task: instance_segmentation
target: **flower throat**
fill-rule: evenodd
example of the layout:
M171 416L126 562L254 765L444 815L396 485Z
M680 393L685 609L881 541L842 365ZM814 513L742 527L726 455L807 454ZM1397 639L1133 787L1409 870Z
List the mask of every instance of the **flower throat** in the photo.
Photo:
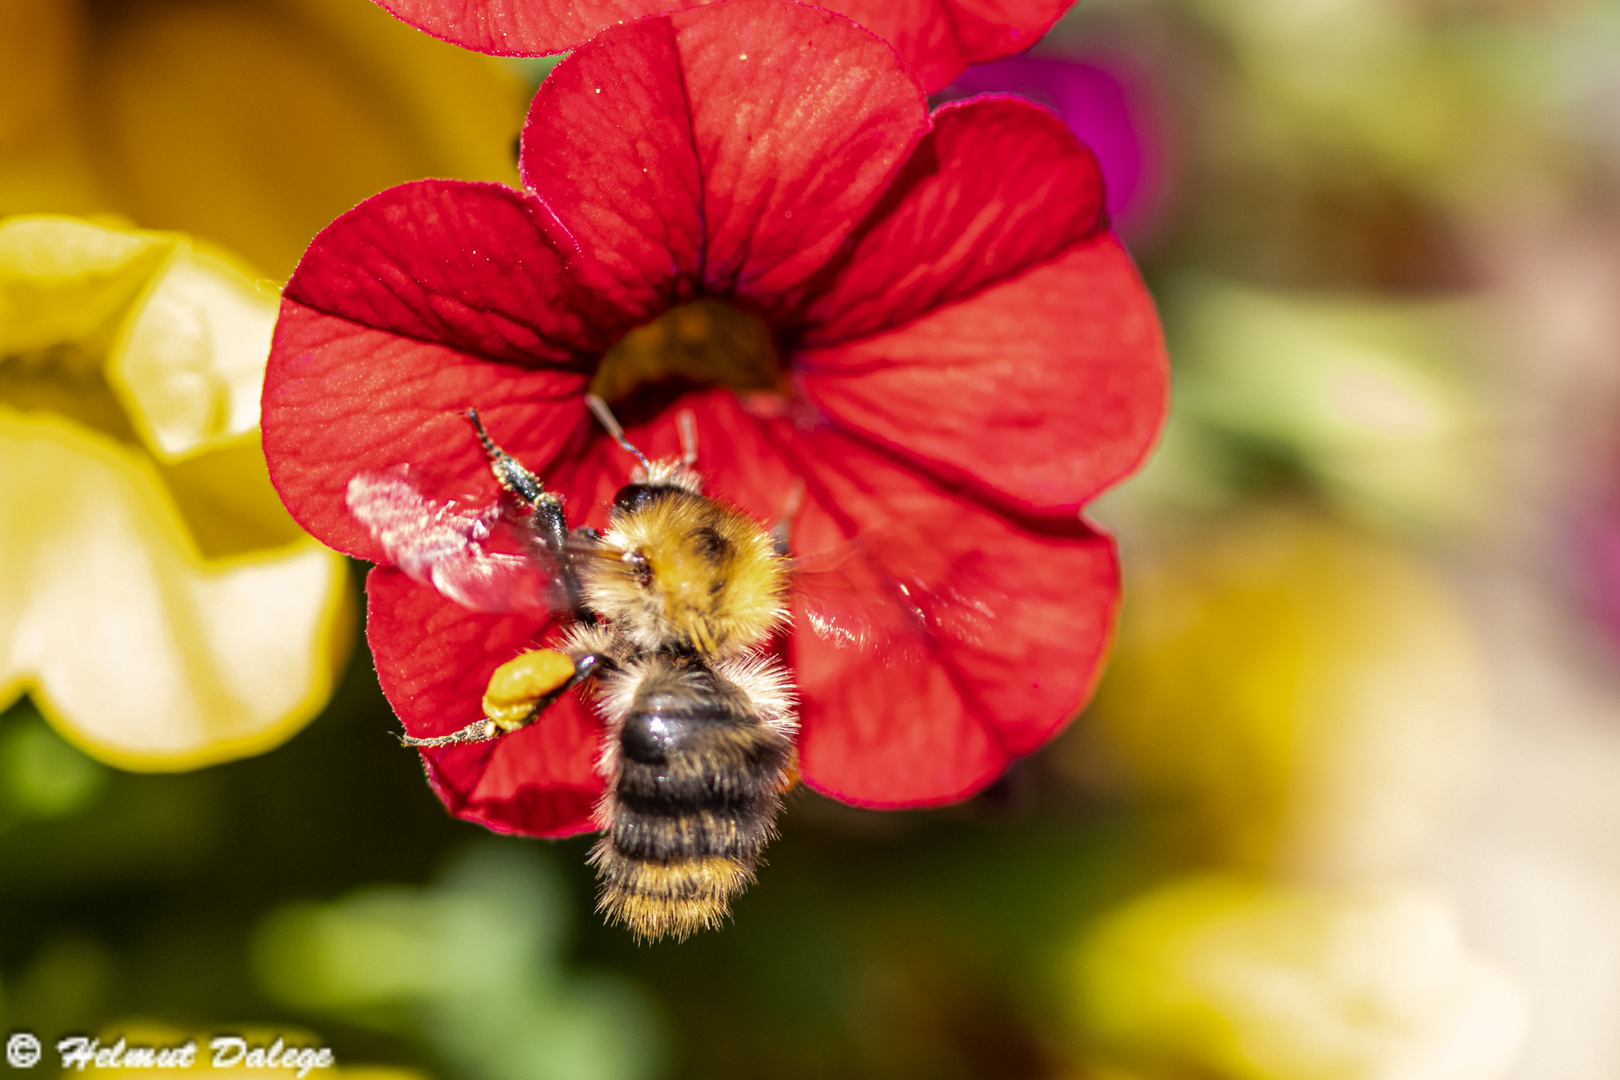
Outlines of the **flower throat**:
M723 385L738 390L780 390L784 374L770 329L762 319L717 300L701 299L674 307L652 321L632 330L604 353L589 390L609 402L621 401L642 387L676 379L700 386Z

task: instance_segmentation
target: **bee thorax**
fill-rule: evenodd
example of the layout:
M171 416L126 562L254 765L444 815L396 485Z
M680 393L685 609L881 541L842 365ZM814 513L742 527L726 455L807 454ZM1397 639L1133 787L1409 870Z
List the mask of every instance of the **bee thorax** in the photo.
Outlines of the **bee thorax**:
M586 591L594 610L642 649L687 648L712 656L736 655L761 644L785 617L786 570L766 531L748 516L680 487L632 485L613 511L604 547L624 553L619 560L599 560L587 569Z

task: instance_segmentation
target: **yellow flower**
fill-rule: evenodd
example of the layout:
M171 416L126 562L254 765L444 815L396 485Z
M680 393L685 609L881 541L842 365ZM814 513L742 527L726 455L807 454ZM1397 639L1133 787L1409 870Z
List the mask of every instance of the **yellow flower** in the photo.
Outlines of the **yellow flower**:
M226 5L160 0L139 4L93 4L85 0L6 0L0 7L0 214L117 212L147 227L182 230L221 244L278 278L285 278L317 230L359 201L396 183L432 175L517 182L511 150L524 114L522 84L492 60L426 37L366 0L254 0Z
M347 640L345 565L289 520L268 482L256 432L258 390L276 310L276 296L226 257L176 235L112 228L67 218L23 217L0 221L0 707L27 691L63 735L100 760L132 769L184 769L263 751L288 738L325 704Z
M1487 694L1476 639L1449 588L1419 561L1383 543L1297 511L1244 514L1192 544L1134 560L1121 621L1119 646L1090 717L1105 745L1121 759L1129 776L1164 806L1183 846L1197 859L1259 871L1353 880L1401 869L1423 853L1470 768L1470 751L1483 731Z
M1502 974L1465 951L1446 907L1424 893L1402 889L1335 891L1275 887L1231 877L1209 876L1173 881L1111 913L1086 937L1075 958L1080 1015L1091 1038L1152 1077L1197 1075L1226 1080L1493 1080L1511 1063L1524 1037L1527 1010L1521 994Z

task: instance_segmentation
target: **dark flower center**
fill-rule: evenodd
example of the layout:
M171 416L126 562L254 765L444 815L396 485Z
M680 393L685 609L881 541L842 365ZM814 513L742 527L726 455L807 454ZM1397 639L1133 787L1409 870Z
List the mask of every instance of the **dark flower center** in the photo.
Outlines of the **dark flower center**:
M764 320L717 300L704 298L677 306L652 321L632 330L604 353L589 389L609 402L622 401L641 387L674 381L699 386L723 385L739 390L781 390L785 373L771 332Z

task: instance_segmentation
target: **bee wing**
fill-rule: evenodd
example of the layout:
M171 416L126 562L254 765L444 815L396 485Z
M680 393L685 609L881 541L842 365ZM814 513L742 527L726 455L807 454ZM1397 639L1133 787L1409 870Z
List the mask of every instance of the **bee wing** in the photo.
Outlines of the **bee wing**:
M794 608L817 636L836 646L891 663L913 661L931 654L942 643L982 645L992 633L996 612L1006 610L1004 589L988 571L980 552L950 552L929 539L939 525L913 520L868 533L830 550L793 560Z
M421 493L410 478L408 466L402 465L381 472L361 473L352 478L345 493L348 509L382 545L391 560L410 578L435 588L440 594L471 610L494 613L535 613L565 610L569 604L548 555L513 526L507 509L500 502L480 509L454 501L438 502Z

